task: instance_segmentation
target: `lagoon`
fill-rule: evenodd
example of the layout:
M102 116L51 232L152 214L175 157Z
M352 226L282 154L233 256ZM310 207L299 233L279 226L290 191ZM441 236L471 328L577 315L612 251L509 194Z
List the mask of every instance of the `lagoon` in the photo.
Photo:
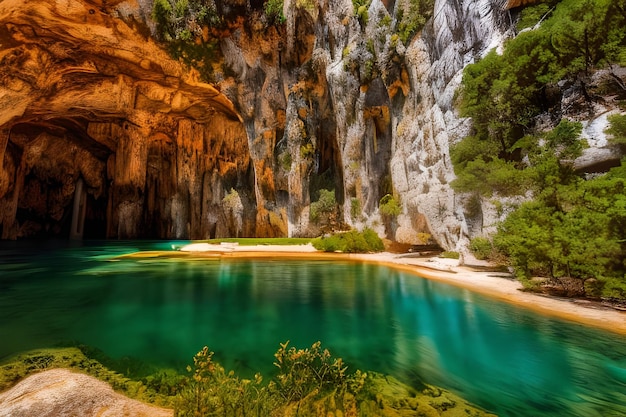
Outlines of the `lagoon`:
M0 242L0 360L29 349L81 343L102 351L104 355L134 363L137 369L172 368L183 372L195 353L206 345L215 352L216 360L245 377L259 371L268 377L273 370L273 355L280 343L289 340L291 345L304 348L319 340L336 356L342 357L352 369L371 370L389 374L417 387L423 382L439 385L500 416L626 416L626 337L551 318L458 288L383 266L341 261L220 259L195 261L161 258L115 260L115 256L140 250L161 250L179 246L186 242L47 242Z

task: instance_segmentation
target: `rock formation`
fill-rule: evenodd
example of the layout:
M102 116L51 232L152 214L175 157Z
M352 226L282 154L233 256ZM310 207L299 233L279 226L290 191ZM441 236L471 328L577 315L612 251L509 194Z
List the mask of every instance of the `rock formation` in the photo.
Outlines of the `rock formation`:
M76 185L80 180L83 184L81 225L87 236L117 238L157 237L194 238L213 236L254 235L256 200L250 154L243 124L231 102L213 86L199 82L193 72L186 71L151 40L114 15L114 1L6 0L0 3L0 201L0 230L3 239L44 234L68 236Z
M370 2L367 19L356 14L351 0L335 0L315 3L285 2L286 25L267 25L257 3L236 4L228 0L217 2L219 10L232 10L227 32L219 36L221 58L216 57L214 80L220 90L196 80L144 34L150 25L151 2L31 0L24 2L5 0L0 6L1 75L0 105L4 110L0 118L0 215L3 239L44 234L123 238L149 237L204 238L219 236L293 236L314 234L320 230L309 219L309 208L321 189L334 190L341 223L359 227L366 225L403 243L424 243L420 233L451 249L464 239L464 216L448 183L453 177L447 146L467 126L455 116L452 100L463 66L500 41L507 25L504 1L466 0L459 4L436 0L434 18L412 42L400 42L392 29L409 2ZM392 223L379 214L379 200L386 194L394 194L403 206L403 213ZM238 12L242 6L248 10L245 17Z
M385 3L375 0L369 3L367 19L360 18L350 0L333 0L309 3L285 1L286 26L266 28L258 14L252 13L235 34L221 40L225 66L234 76L218 70L216 78L223 92L242 110L256 171L258 200L267 210L287 214L289 235L310 234L314 227L309 220L309 208L321 188L334 190L344 224L358 227L369 226L397 241L413 244L425 243L424 236L432 235L437 243L449 250L467 241L467 228L462 207L448 183L455 177L448 153L449 144L466 133L469 125L456 114L453 104L454 92L460 81L463 67L502 42L510 34L511 18L505 8L506 1L467 0L459 2L435 1L434 17L419 34L403 43L396 32L401 14L411 8L408 2ZM403 213L391 224L379 213L379 201L385 194L393 194L401 203Z
M4 0L0 5L0 225L1 238L47 235L123 238L205 238L225 236L313 236L322 229L310 219L311 203L317 200L322 189L333 190L338 207L337 227L370 227L392 239L407 244L436 243L448 250L462 250L471 238L497 222L487 201L472 215L465 209L467 197L456 194L448 184L455 178L448 147L468 133L471 122L458 116L453 101L465 67L514 35L515 14L532 0L433 0L434 11L411 17L423 25L412 33L402 26L407 14L415 13L409 0L386 1L374 0L357 9L351 0L284 1L285 23L272 22L265 13L263 1L217 0L210 2L224 19L218 27L197 26L196 45L212 37L217 47L209 65L212 85L199 82L199 73L172 59L153 39L164 38L151 17L153 2L148 0L26 0ZM589 151L580 167L612 165L620 155ZM380 200L389 193L401 204L402 212L392 219L380 211Z
M174 411L145 404L125 397L115 392L109 385L90 376L63 369L51 369L29 376L10 389L0 394L0 407L2 416L27 417L33 416L44 417L73 416L90 417L115 417L122 416L145 417L170 417L174 415Z

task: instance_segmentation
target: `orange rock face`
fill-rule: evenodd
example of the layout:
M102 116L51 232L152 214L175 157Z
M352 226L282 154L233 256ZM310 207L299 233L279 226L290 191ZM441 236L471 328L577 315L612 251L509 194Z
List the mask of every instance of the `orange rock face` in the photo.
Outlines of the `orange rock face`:
M68 236L76 184L80 178L85 183L84 232L86 237L131 238L204 238L224 236L247 236L257 234L257 203L254 188L254 175L246 133L241 118L230 101L212 85L201 83L155 44L109 13L113 1L3 0L0 4L0 229L2 239L44 235ZM237 197L236 209L225 207L224 200L228 195Z

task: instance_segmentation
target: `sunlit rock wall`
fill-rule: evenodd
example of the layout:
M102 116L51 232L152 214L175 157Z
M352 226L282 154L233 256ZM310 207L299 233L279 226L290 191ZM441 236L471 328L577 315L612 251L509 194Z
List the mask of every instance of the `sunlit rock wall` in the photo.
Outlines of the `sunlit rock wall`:
M408 10L409 0L386 1L372 0L366 14L356 11L351 0L284 1L285 25L268 24L260 1L217 0L218 9L228 13L228 26L220 36L213 81L219 87L201 83L153 42L143 30L153 28L150 0L72 2L55 0L5 0L0 4L2 77L0 128L0 212L3 238L29 235L65 227L77 179L84 178L93 218L100 218L107 237L155 237L204 238L218 236L313 236L325 230L311 221L311 204L323 189L333 190L340 208L334 227L372 227L381 234L404 243L423 244L428 236L448 250L465 243L470 229L460 202L448 184L454 178L448 146L466 134L469 124L456 115L453 102L463 67L502 42L511 23L505 0L439 0L425 29L405 44L397 36L399 9ZM393 220L380 214L379 201L386 194L396 195L403 212Z
M68 236L76 186L80 179L86 191L85 216L89 237L130 238L201 238L219 236L251 236L256 234L254 178L246 133L239 115L230 101L213 86L199 82L195 75L170 58L162 48L114 15L114 7L119 1L3 0L0 4L0 233L2 239L35 236Z
M371 1L366 19L358 16L350 0L320 0L309 2L286 1L284 9L287 20L283 28L264 28L262 21L254 18L221 42L225 63L236 75L216 74L222 90L235 104L245 121L255 171L257 200L259 205L258 223L264 223L277 234L306 235L320 231L309 221L310 205L320 188L333 189L341 207L340 220L345 226L372 227L381 234L404 243L421 244L429 233L444 248L453 249L467 240L467 226L461 205L448 183L454 178L448 146L468 132L469 124L454 112L454 93L460 81L462 68L502 42L511 23L505 0L436 1L434 16L421 33L406 46L394 35L400 7L408 7L408 3ZM395 194L402 204L402 214L392 221L379 214L379 200L386 194Z
M422 33L407 49L406 60L410 75L411 89L405 104L397 116L394 133L395 143L393 158L391 164L394 183L402 198L404 213L400 216L396 238L401 241L413 241L416 231L423 227L424 222L439 244L448 249L458 249L467 243L468 225L463 210L462 197L455 194L449 184L455 177L449 155L449 146L469 133L470 121L459 118L454 106L455 92L460 85L463 67L476 60L493 48L499 48L510 33L511 22L509 12L505 10L506 1L480 0L449 1L440 0L435 3L434 17Z

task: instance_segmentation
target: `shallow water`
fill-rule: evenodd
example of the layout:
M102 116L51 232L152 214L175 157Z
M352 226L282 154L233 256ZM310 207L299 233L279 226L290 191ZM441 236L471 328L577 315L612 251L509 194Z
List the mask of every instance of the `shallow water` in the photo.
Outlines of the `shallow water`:
M549 318L454 287L381 266L321 261L186 261L166 259L133 259L110 261L113 256L138 250L171 249L182 242L90 242L71 244L67 242L0 242L0 358L32 348L53 346L70 342L87 344L114 358L136 358L158 367L169 367L183 371L195 353L207 344L221 364L245 377L259 371L267 376L273 371L273 355L279 343L288 340L296 347L306 347L319 340L336 356L344 358L351 368L386 372L415 385L421 381L445 387L488 410L506 416L626 416L626 337Z

